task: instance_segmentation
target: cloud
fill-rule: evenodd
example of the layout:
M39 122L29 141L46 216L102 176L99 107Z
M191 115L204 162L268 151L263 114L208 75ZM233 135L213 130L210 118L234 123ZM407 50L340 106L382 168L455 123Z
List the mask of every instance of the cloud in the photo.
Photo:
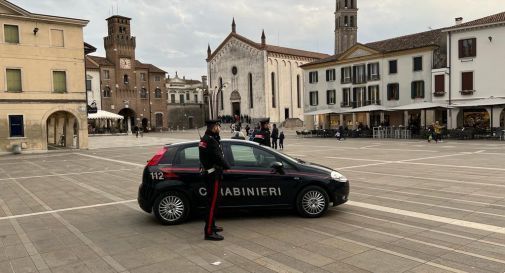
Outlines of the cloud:
M334 44L334 18L335 0L253 0L190 0L74 0L70 1L52 0L37 1L29 0L9 0L31 12L87 19L91 23L84 29L85 40L98 48L97 54L104 55L103 38L107 34L106 18L110 16L112 8L115 14L117 8L120 14L132 18L132 30L137 39L136 57L142 61L154 64L165 69L174 75L176 70L188 78L197 79L206 74L206 52L208 42L214 50L231 31L231 18L235 17L239 33L255 41L260 42L261 30L265 29L268 43L284 46L327 53L332 53ZM501 0L425 0L409 1L385 0L358 0L358 40L363 43L428 30L429 27L435 28L453 25L455 17L463 17L466 21L505 11L505 1Z

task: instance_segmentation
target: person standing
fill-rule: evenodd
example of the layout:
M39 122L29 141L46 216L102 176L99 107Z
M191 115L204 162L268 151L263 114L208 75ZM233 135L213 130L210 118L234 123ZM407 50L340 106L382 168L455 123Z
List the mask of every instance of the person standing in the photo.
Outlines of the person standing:
M220 124L218 120L211 120L206 121L207 129L199 144L199 157L202 168L201 172L204 180L207 191L207 200L205 217L204 238L206 240L219 241L225 238L217 233L223 231L223 229L215 225L215 216L219 198L224 170L230 169L229 165L225 159L220 142Z
M269 118L265 118L260 120L260 127L253 134L253 141L258 143L263 146L266 146L271 147L270 136L270 131L269 124L270 120Z
M137 139L139 135L139 127L136 125L134 128L134 131L135 133Z
M438 121L436 121L434 126L435 138L436 143L441 142L442 142L442 128L443 130L444 126L440 125Z
M281 131L279 137L279 147L282 151L284 148L284 142L285 136L283 132L284 131Z
M246 136L249 136L249 132L250 128L248 123L245 128L246 134Z
M279 137L279 132L277 127L276 124L273 124L273 127L271 135L272 143L272 148L276 149L278 148L277 145L277 141Z

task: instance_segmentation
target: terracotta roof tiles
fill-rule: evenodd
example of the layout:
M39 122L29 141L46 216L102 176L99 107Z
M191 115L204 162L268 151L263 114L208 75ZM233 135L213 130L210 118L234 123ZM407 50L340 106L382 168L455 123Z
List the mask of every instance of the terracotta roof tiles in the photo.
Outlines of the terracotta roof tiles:
M447 30L451 30L455 29L471 27L491 24L505 22L505 12L501 12L496 14L485 17L471 21L457 25L447 28Z

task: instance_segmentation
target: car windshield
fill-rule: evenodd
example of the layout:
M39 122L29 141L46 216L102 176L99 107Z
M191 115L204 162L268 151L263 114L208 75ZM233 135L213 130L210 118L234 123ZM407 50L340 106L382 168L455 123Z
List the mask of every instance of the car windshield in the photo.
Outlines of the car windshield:
M270 147L265 146L261 146L263 147L270 151L275 153L278 154L282 155L283 158L287 160L292 162L297 163L303 164L306 163L306 162L300 159L293 157L290 156L286 154L278 152L278 151Z

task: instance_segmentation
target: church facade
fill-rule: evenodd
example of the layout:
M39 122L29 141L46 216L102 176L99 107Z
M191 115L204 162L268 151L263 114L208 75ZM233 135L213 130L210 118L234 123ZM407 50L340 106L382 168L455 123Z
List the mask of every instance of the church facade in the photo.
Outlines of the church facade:
M266 41L266 36L263 31L260 44L238 34L236 30L236 25L233 19L231 32L227 37L215 50L211 51L210 44L207 53L207 62L209 86L209 94L211 98L211 109L217 109L217 113L211 113L213 117L229 115L250 116L253 120L264 117L270 117L271 122L280 123L288 119L298 119L303 120L304 116L303 107L303 71L300 66L329 56L324 54L270 45Z

